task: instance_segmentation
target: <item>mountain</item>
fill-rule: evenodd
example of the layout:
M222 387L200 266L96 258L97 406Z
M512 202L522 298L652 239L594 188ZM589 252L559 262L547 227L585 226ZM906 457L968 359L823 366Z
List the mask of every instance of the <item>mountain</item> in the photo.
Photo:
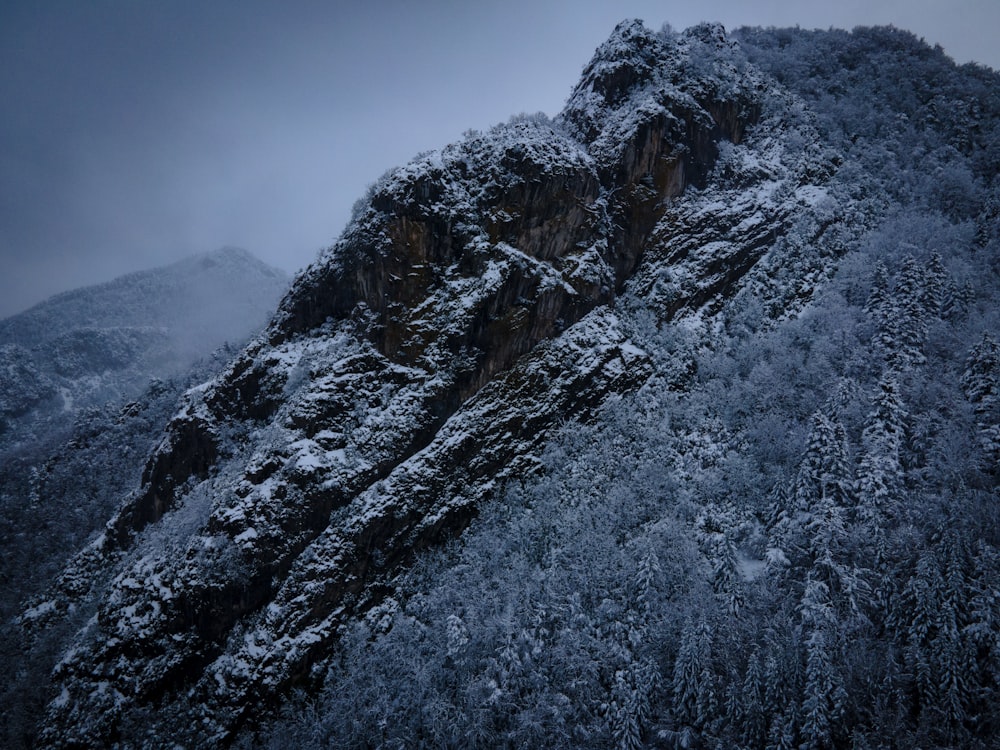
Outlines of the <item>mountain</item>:
M896 29L815 32L698 27L657 33L632 20L619 25L590 60L559 117L521 116L392 170L372 186L341 238L295 280L267 327L216 375L187 390L132 490L106 524L17 619L28 654L57 663L36 740L41 747L184 746L867 747L888 743L987 747L996 737L1000 642L998 479L1000 345L996 344L1000 80L991 70L953 64L943 53Z
M164 268L129 274L107 283L62 293L24 312L0 321L0 436L8 438L15 425L40 420L60 420L82 408L137 394L153 376L163 378L185 371L192 363L227 342L238 343L265 323L288 283L284 272L267 266L242 249L226 248L190 258Z
M0 542L5 550L0 567L0 617L5 623L19 611L21 601L46 585L76 549L101 527L122 496L138 484L143 462L175 409L180 394L188 387L216 374L233 352L264 326L290 281L282 271L267 266L242 249L224 248L161 268L123 276L108 283L63 293L21 314L0 321ZM6 627L2 641L5 663L23 644Z

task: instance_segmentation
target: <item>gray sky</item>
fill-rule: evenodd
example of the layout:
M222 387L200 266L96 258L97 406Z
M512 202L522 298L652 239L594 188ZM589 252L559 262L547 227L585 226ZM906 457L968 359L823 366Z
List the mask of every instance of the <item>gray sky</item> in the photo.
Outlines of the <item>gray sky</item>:
M490 4L460 0L325 2L238 0L137 2L130 0L3 0L0 13L0 317L8 316L57 292L227 245L242 246L272 264L294 272L307 264L342 231L354 200L385 170L456 139L468 128L485 129L519 112L557 113L595 48L622 18L639 17L656 30L666 21L679 30L703 20L721 21L729 29L746 24L821 28L892 23L940 45L959 62L977 61L1000 69L1000 3L996 0L779 0L615 1L507 0Z

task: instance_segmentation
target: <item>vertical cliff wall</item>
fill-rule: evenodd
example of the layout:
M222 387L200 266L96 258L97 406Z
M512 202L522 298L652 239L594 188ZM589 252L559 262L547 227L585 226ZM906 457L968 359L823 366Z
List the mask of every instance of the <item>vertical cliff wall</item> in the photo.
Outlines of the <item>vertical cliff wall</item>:
M23 615L24 627L37 630L71 606L95 606L97 612L55 671L58 686L40 737L43 746L85 746L116 738L141 745L142 733L180 726L180 740L204 746L224 743L251 712L277 705L283 693L309 676L312 661L335 645L339 628L390 591L393 576L418 551L458 533L503 480L537 470L535 457L549 430L565 419L587 420L607 397L640 388L651 372L649 356L632 342L615 302L624 287L633 288L661 321L701 310L784 262L771 253L775 240L822 202L822 169L812 178L792 168L778 110L789 100L743 60L720 26L701 26L675 38L652 33L637 22L625 22L598 50L555 122L521 118L417 160L382 177L343 237L296 280L266 332L240 354L219 378L190 391L146 467L142 489L126 500L101 537L77 556L51 599Z

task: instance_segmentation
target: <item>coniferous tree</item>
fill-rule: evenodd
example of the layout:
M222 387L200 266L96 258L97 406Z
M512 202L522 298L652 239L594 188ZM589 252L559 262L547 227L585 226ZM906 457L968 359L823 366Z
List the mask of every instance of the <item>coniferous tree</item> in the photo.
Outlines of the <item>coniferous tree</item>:
M770 725L766 750L798 750L799 746L798 737L798 717L796 712L792 707L787 709L775 715Z
M682 632L680 646L673 670L672 688L674 717L681 726L689 726L702 730L718 715L712 665L712 630L708 623L703 620L697 623L689 621Z
M617 747L623 750L633 750L642 747L642 736L648 720L650 700L651 695L656 686L656 669L654 663L633 661L625 668L616 672L611 699L608 705L611 733Z
M801 750L825 750L836 746L836 734L841 722L846 695L831 660L824 628L816 627L812 631L806 645L806 681L802 704Z
M924 281L924 270L915 258L909 257L904 262L898 274L892 293L890 310L886 328L883 332L883 344L886 350L888 360L895 366L901 368L925 363L923 347L927 334L927 300Z
M944 586L937 557L932 550L925 550L919 557L916 567L903 592L900 604L903 608L900 619L905 646L906 662L913 688L913 697L922 716L930 716L939 701L939 684L935 668L932 645L937 637L940 622L954 616L944 612L945 603L943 594Z
M741 580L735 546L726 533L717 533L714 546L712 564L712 587L715 594L719 597L730 614L735 615L742 609L744 602Z
M976 717L980 732L995 735L1000 729L1000 705L990 699L1000 687L1000 591L997 587L997 582L1000 578L1000 552L983 540L979 540L975 551L969 585L970 594L967 619L963 634L967 640L969 649L974 658L970 715Z
M755 650L749 659L740 695L740 732L742 742L749 747L757 748L762 747L766 739L768 723L768 713L765 702L764 679L759 651Z
M905 436L905 422L906 414L901 401L897 384L892 376L884 376L878 385L873 402L873 410L869 413L862 435L863 454L858 469L858 512L861 520L871 527L882 524L886 513L892 514L895 506L900 501L903 488L903 470L900 455Z
M979 440L988 461L995 463L1000 456L1000 345L988 332L972 350L967 360L961 383L966 396L973 405L979 432Z
M820 411L813 416L805 454L796 477L791 507L781 513L772 534L778 548L782 550L793 566L809 570L819 562L826 566L839 557L839 548L846 529L846 507L850 501L852 479L844 428L836 421L832 420Z
M924 286L925 307L931 316L940 317L945 313L947 301L954 298L957 289L950 275L945 268L941 254L936 252L931 255L926 267Z
M658 557L655 550L649 550L640 560L637 573L637 597L644 624L647 624L653 611L654 601L657 596L657 583L662 573Z
M883 261L879 260L875 264L871 289L863 309L880 327L884 325L889 309L889 271Z

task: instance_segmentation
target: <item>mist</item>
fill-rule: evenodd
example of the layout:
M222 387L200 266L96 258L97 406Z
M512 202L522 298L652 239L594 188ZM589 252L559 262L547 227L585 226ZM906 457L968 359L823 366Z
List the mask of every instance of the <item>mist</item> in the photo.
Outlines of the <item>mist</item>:
M0 94L6 104L0 128L0 317L8 316L55 293L228 245L243 246L265 261L292 273L306 265L343 230L353 202L387 169L456 139L467 129L485 129L519 112L557 113L593 50L623 17L639 17L655 28L666 22L679 29L704 20L719 20L729 28L745 24L818 27L892 23L942 45L955 59L1000 66L992 31L1000 25L1000 6L990 2L850 2L838 4L704 2L699 4L634 1L608 6L596 3L513 2L494 7L449 3L294 3L278 5L256 2L140 4L118 1L84 4L58 1L45 3L9 2L0 9Z

